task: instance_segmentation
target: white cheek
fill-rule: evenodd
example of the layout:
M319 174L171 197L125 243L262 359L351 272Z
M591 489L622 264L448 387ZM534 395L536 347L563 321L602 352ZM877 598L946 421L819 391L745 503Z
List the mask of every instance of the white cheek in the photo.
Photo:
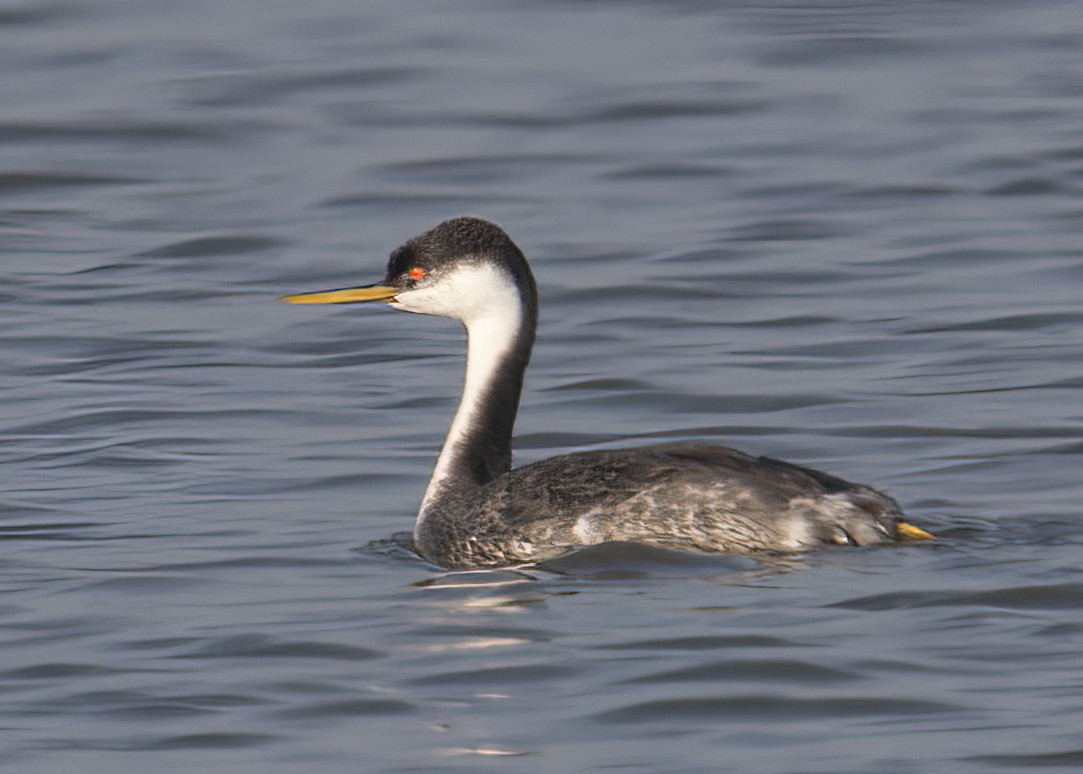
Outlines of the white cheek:
M486 264L467 264L446 273L435 281L433 285L404 291L396 296L392 304L396 308L417 313L447 316L464 322L497 316L506 317L511 309L517 312L519 301L514 286L503 273Z
M393 298L391 305L397 308L417 313L442 314L439 304L441 294L435 292L433 288L422 288L404 291Z

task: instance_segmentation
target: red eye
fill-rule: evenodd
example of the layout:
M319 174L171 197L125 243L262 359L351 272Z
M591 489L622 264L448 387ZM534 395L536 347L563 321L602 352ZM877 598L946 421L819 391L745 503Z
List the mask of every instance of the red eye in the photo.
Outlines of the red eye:
M414 267L409 270L408 275L411 279L420 280L424 278L427 274L426 270L420 267Z

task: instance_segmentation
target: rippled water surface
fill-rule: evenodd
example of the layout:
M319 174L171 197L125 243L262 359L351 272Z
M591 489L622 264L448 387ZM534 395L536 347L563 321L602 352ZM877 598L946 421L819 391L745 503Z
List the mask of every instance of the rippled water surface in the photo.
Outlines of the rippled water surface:
M6 0L0 4L0 398L0 763L22 772L398 772L415 771L916 772L1078 769L1083 761L1083 290L1083 15L1077 2L581 2L312 0L306 3ZM467 212L500 221L532 257L542 294L542 323L518 426L518 459L659 439L707 438L810 465L889 490L939 542L758 561L604 546L525 572L442 574L388 540L409 527L458 393L463 337L452 322L373 309L275 305L279 293L378 280L389 249L442 219Z

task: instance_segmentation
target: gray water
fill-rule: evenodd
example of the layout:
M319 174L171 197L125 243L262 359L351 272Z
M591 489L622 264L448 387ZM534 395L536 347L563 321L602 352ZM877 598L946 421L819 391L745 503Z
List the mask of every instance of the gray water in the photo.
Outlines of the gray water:
M256 1L8 0L0 4L0 551L0 764L22 772L571 772L961 772L1076 769L1083 764L1083 307L1083 12L1077 2L788 2ZM542 293L542 323L517 430L517 459L664 439L712 439L888 489L938 543L831 551L764 562L605 546L529 572L445 574L398 547L391 536L408 530L455 403L462 373L462 335L453 323L374 308L284 306L278 294L379 280L387 253L405 239L459 213L501 222L532 258Z

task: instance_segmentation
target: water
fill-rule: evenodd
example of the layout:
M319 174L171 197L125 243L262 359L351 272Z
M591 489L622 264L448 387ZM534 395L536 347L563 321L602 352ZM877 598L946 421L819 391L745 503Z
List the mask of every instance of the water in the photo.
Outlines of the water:
M366 0L43 3L18 0L0 5L0 277L0 465L0 725L0 763L20 772L597 771L932 772L1078 768L1083 758L1081 441L1083 228L1083 17L1077 3L855 2L370 2ZM530 573L442 574L385 541L409 526L458 394L462 340L454 324L379 309L292 307L271 302L278 294L379 279L387 252L406 238L458 213L500 221L532 257L542 292L542 321L517 435L520 462L575 449L680 438L713 438L889 489L938 544L825 552L769 562L604 546Z

